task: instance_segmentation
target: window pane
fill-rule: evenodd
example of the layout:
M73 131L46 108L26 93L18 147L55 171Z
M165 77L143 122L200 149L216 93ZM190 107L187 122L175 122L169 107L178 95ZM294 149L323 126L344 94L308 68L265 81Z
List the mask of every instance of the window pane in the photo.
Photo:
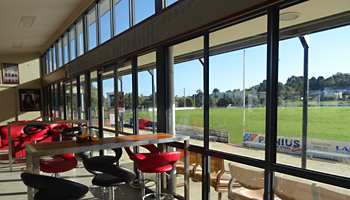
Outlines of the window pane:
M91 103L92 113L91 112L92 119L92 123L91 121L92 126L98 126L98 93L97 88L98 90L97 81L97 71L93 71L95 72L91 72Z
M67 64L69 59L68 50L68 36L66 33L63 38L63 42L64 58L64 64Z
M48 52L48 62L49 66L48 64L49 69L49 73L53 72L52 71L52 56L51 47Z
M83 25L83 20L79 20L79 21L76 26L77 34L77 52L78 52L77 56L80 56L84 54L84 42Z
M70 61L74 60L76 56L75 36L75 26L72 26L74 27L70 30L69 35L69 36L70 44L69 42L70 48Z
M135 24L136 24L142 21L152 15L155 14L155 1L153 0L135 0Z
M58 49L57 47L58 55L58 67L61 67L62 65L62 58L63 60L62 53L62 39L59 39L58 44Z
M257 18L216 31L210 34L210 49L211 55L209 59L209 89L210 95L209 126L209 134L210 148L217 150L260 159L264 159L264 152L256 149L248 149L243 147L253 147L264 150L265 141L260 139L265 137L266 74L266 44L258 45L253 38L259 37L259 44L266 43L266 35L258 35L266 32L267 22L267 16L262 16ZM249 48L243 48L239 45L242 40L246 41L245 46L253 46ZM239 31L243 29L247 31Z
M277 162L283 164L340 176L349 177L347 166L349 154L350 138L348 133L349 115L349 99L350 77L349 73L350 59L348 55L350 51L350 25L345 26L338 20L339 14L350 10L349 6L345 6L340 2L335 2L331 4L316 4L320 6L327 6L327 9L317 9L308 17L304 18L300 15L291 13L291 11L300 10L310 7L310 2L304 2L280 11L280 15L284 17L280 21L280 42L278 100L279 104L278 115ZM301 32L296 36L287 33L299 31L299 26L308 27L304 24L312 24L307 31L308 35ZM304 89L308 83L308 94L304 95ZM303 144L306 145L305 155L302 154ZM308 72L308 77L304 76L305 67ZM323 21L329 21L325 27ZM303 64L308 60L308 65Z
M168 6L169 6L174 3L178 1L179 0L168 0Z
M103 96L104 120L104 127L111 127L114 131L115 125L115 105L114 88L114 70L106 72L103 75ZM108 135L113 137L116 135L112 132L108 132L105 134L110 134Z
M119 0L121 1L116 0L115 9L115 34L117 35L125 30L129 28L129 1L127 0Z
M156 74L155 66L156 60L156 53L152 52L138 57L138 95L139 103L138 101L139 107L139 133L144 134L153 133L153 123L154 125L154 132L158 132L156 130L157 127L156 124L157 120L156 111L156 106L152 103L156 101L155 100L156 91L155 90L156 86L155 82Z
M80 112L81 110L80 115L80 119L85 119L85 105L87 100L84 98L85 88L86 83L85 82L85 77L86 76L82 75L80 77L80 89L81 99L81 103L80 107L81 105Z
M75 78L73 79L72 80L72 102L73 100L72 104L73 118L74 119L78 119L78 102L77 89L77 85L76 78Z
M49 74L50 72L50 68L49 55L49 51L47 51L45 55L46 69L46 74Z
M96 29L96 16L95 7L91 9L87 15L87 19L88 35L88 50L90 50L96 47L97 46Z
M131 62L127 62L123 63L120 63L121 67L118 68L118 76L119 74L118 81L118 93L122 95L123 95L124 105L124 109L120 108L120 115L121 131L131 133L133 133L133 126L132 128L133 120L132 122L133 115L133 111L132 86L131 64ZM123 97L119 97L117 98L121 98Z
M71 96L72 98L71 91L71 82L69 81L67 81L66 84L65 99L66 97L66 108L65 108L66 110L67 120L71 120L72 118L71 109L72 103L71 98L72 100Z
M108 0L103 0L99 2L100 6L100 13L99 11L100 17L100 30L101 44L110 39L111 37L111 26L110 28L111 22L110 5L110 1Z
M53 58L52 56L53 61L52 62L53 66L53 70L56 70L56 47L55 44L52 48L52 54Z
M203 99L203 66L200 59L203 55L203 37L199 37L176 45L169 48L173 48L173 57L175 65L174 66L174 85L175 129L176 133L187 135L191 137L190 143L196 145L203 146ZM190 54L196 52L199 58L193 57ZM194 105L194 97L195 99L196 105Z

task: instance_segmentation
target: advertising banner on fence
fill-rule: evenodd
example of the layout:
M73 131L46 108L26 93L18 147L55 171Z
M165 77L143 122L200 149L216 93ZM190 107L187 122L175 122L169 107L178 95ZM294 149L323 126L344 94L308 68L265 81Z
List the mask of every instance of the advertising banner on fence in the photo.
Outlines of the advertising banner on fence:
M307 150L315 150L329 152L344 154L349 154L350 148L350 143L346 142L333 141L313 139L307 139ZM277 139L277 150L278 152L282 152L294 154L301 154L302 148L302 138L290 137L278 136ZM246 141L260 143L265 143L265 134L245 133L243 135L243 141ZM256 145L257 147L260 145ZM261 144L260 147L262 147Z

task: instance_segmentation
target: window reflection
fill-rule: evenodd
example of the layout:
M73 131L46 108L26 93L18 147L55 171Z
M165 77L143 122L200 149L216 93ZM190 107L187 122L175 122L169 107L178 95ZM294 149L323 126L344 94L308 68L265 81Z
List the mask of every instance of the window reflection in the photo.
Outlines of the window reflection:
M125 30L129 28L129 1L127 0L116 0L115 7L115 35L117 35Z

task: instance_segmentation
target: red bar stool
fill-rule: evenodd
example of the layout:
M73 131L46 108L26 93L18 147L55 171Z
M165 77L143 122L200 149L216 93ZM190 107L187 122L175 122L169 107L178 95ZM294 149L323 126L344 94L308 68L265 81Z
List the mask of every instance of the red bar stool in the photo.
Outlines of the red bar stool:
M143 160L148 157L155 155L160 154L159 150L158 149L155 145L151 144L147 145L141 145L141 146L149 151L149 153L138 153L134 154L130 149L130 147L124 147L124 148L128 155L131 160L138 163L138 162ZM145 175L142 171L140 179L136 179L131 182L130 185L135 188L142 188L142 192L144 195L144 191L145 185L151 182L154 182L154 180L149 179L145 179ZM156 183L147 186L151 187Z
M59 173L65 172L75 168L77 165L77 160L74 155L69 153L70 154L65 154L57 155L53 156L55 157L53 161L51 161L47 162L42 159L40 159L40 169L42 172L51 173L52 173L56 176L54 177L59 177Z
M181 152L175 151L171 152L169 152L158 154L151 156L148 157L142 160L137 163L137 167L141 172L148 173L157 173L168 172L174 169L174 164L179 160L181 156ZM156 191L155 193L151 193L144 196L143 195L143 199L145 199L152 196L153 195L155 200L156 199L163 199L167 197L167 196L172 198L170 199L174 199L172 195L164 193L159 194L159 190L160 176L156 175L157 178L156 183Z

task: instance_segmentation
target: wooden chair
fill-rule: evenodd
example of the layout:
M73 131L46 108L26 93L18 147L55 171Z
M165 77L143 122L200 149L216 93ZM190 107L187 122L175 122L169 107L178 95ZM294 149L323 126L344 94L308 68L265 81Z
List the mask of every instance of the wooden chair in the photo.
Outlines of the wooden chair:
M316 188L317 188L318 200L327 200L331 199L342 200L349 200L350 198L350 192L349 190L333 186L321 186L317 185Z
M197 163L196 153L190 151L189 154L189 177L191 178L193 175L193 170L197 168L198 164ZM184 150L182 149L177 149L175 150L181 152L181 156L179 162L176 163L176 173L184 175L185 170L184 167ZM177 187L184 186L184 182L180 183L177 183Z
M316 184L311 182L311 181L300 179L289 177L282 175L278 176L275 176L275 193L277 196L283 200L302 200L309 199L313 200L313 199L317 198Z
M261 169L246 166L237 164L229 163L229 167L231 175L232 178L231 178L228 191L228 199L249 200L261 200L263 199L264 189L264 171ZM231 189L230 185L234 183L234 181L238 182L242 187L234 189Z
M224 162L224 160L219 158L214 157L210 157L210 186L214 188L217 193L218 191L218 199L221 200L222 198L222 192L227 192L228 190L230 179L230 175L226 172L230 172L229 171L225 171ZM197 182L203 181L202 180L202 171L196 169L195 167L194 172L194 173L192 177L192 181ZM202 166L202 156L201 154L197 154L197 160L198 166ZM236 188L240 187L239 183L235 182L236 183L233 183L231 187Z

